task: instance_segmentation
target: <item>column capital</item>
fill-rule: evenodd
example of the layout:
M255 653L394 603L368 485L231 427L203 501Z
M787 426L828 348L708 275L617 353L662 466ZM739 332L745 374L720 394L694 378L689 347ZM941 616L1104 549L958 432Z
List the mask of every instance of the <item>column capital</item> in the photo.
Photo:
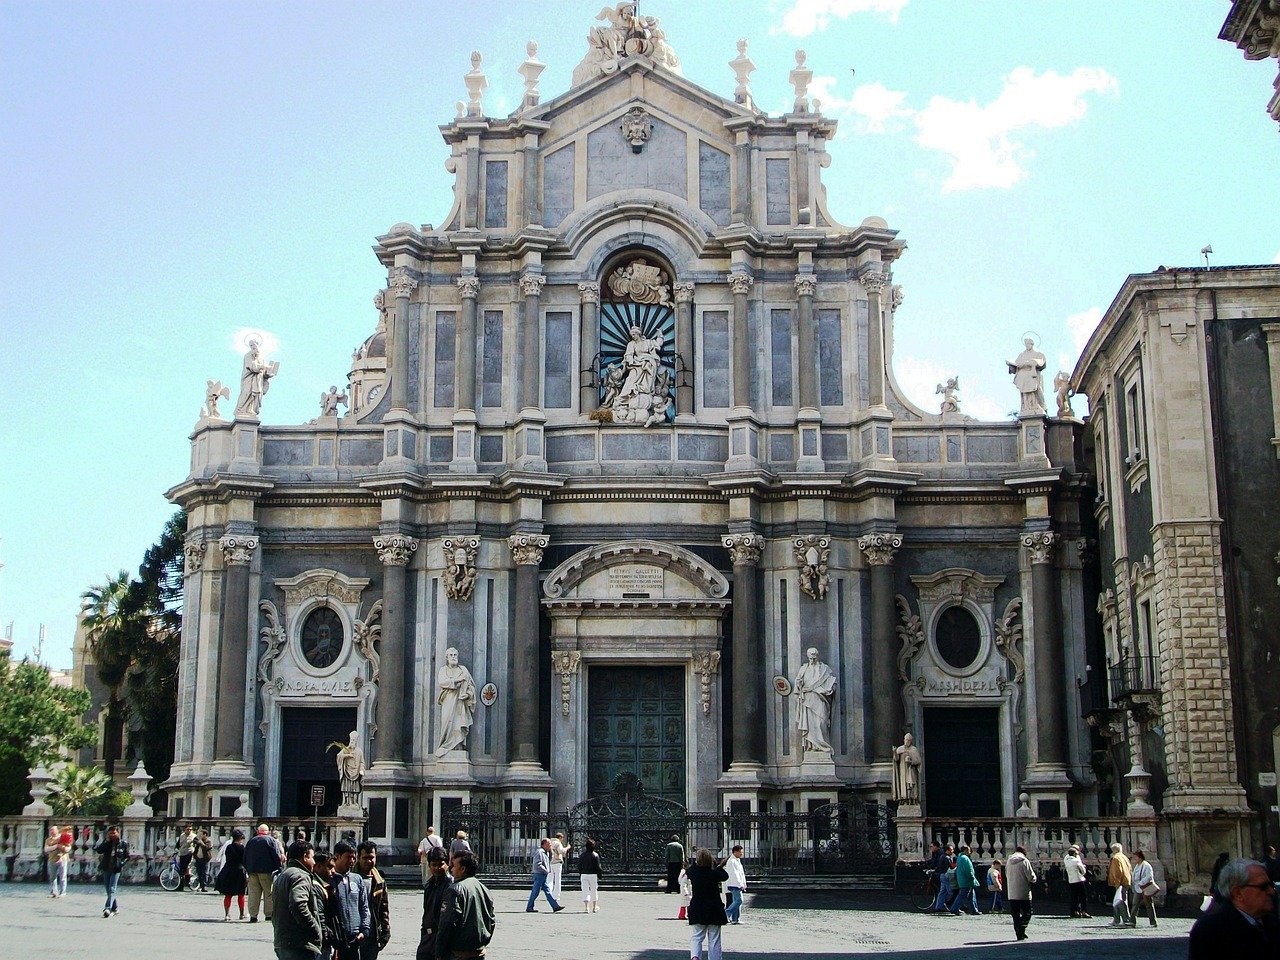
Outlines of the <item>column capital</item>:
M593 303L598 304L600 301L600 285L596 282L580 282L577 286L581 303Z
M722 544L729 551L734 568L742 565L753 566L759 562L764 544L764 539L761 535L753 533L731 534L722 536Z
M474 299L478 296L480 284L479 278L473 275L459 277L456 281L461 296L465 299Z
M406 268L398 268L389 281L389 287L397 298L408 298L416 288L418 282L409 272Z
M695 289L695 283L687 281L680 281L672 285L676 303L684 303L693 301Z
M889 278L887 274L879 271L865 273L858 278L858 282L869 294L880 294L889 283Z
M755 282L753 277L748 273L741 271L735 271L727 275L727 282L735 296L739 294L745 295L749 294Z
M548 546L550 539L548 535L540 534L519 534L508 537L508 545L512 552L515 563L519 566L535 566L541 564L543 553Z
M1037 531L1023 534L1021 538L1022 545L1027 548L1031 564L1035 565L1052 563L1054 558L1054 548L1059 539L1058 535L1051 531Z
M541 295L542 290L546 283L545 276L538 274L528 273L521 276L519 280L519 288L522 294L526 297L536 297Z
M857 544L859 549L865 556L868 566L886 566L892 564L895 552L903 545L903 535L896 533L873 533L858 538Z
M205 552L205 540L197 540L184 544L185 568L187 573L198 573L202 568Z
M401 535L391 535L375 537L373 542L382 563L387 566L407 566L411 559L413 554L419 548L419 541L412 537Z
M228 566L241 565L248 565L259 545L259 538L250 536L229 535L221 538L218 542L223 554L224 564Z
M817 277L812 274L798 274L794 280L794 284L797 296L804 297L806 296L811 297L815 295L817 284Z

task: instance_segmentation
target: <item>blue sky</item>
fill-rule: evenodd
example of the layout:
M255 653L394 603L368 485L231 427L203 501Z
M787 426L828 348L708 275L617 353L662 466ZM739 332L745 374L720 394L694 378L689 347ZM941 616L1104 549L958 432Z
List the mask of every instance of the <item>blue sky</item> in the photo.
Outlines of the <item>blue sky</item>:
M485 55L487 113L504 116L518 104L526 40L539 41L544 99L564 91L602 0L509 0L448 4L427 3L0 3L0 547L0 627L12 622L18 654L32 650L40 622L48 625L45 659L67 667L79 593L114 570L135 568L172 510L161 493L186 475L189 436L209 377L233 384L239 373L237 338L247 327L270 332L281 369L263 406L265 423L296 423L315 417L320 392L344 381L351 351L372 329L383 274L369 247L394 222L439 223L449 208L450 185L437 126L452 117L473 48ZM1274 192L1280 133L1265 113L1276 65L1250 62L1216 35L1230 5L1188 0L965 0L645 0L643 12L660 17L689 79L731 97L736 39L749 39L757 104L775 114L788 108L795 49L805 48L824 112L841 120L825 180L834 214L848 224L883 215L909 244L894 273L906 292L896 331L897 375L916 402L935 410L934 383L959 373L964 412L1000 418L1018 402L1002 362L1017 352L1023 331L1036 331L1053 366L1071 366L1087 333L1128 273L1199 262L1200 247L1212 243L1215 263L1271 263L1280 255Z

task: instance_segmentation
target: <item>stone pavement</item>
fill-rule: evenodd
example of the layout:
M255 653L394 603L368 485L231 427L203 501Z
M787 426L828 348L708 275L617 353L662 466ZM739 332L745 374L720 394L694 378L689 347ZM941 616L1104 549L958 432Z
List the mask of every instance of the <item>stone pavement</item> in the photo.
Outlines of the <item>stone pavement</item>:
M1160 927L1112 932L1103 920L1072 921L1059 917L1034 917L1028 942L1016 944L1008 916L959 917L922 915L907 910L905 898L877 897L852 906L848 896L764 894L748 898L743 925L724 928L725 955L732 960L790 960L794 958L892 955L903 960L953 954L959 958L1014 957L1047 960L1126 958L1168 960L1185 958L1190 918L1162 919ZM119 916L102 919L99 888L74 884L65 899L51 901L43 884L0 884L0 900L4 905L0 960L254 960L272 960L270 924L223 923L220 897L190 893L167 893L156 888L121 888ZM679 898L655 893L603 893L600 913L585 915L566 887L566 911L551 915L544 899L537 914L524 913L525 895L515 891L495 891L499 927L489 956L496 960L546 958L567 960L688 960L688 924L674 920ZM421 918L420 898L411 891L392 891L393 940L382 957L395 960L414 958Z

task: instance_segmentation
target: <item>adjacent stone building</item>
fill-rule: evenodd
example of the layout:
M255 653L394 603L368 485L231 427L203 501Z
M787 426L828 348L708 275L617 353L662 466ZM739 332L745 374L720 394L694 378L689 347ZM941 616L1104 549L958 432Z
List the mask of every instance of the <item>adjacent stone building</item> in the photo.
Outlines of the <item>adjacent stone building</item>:
M1280 3L1275 0L1232 0L1231 9L1220 31L1219 38L1235 44L1248 60L1280 59ZM1268 114L1280 123L1280 72L1272 83L1275 91L1267 106Z
M697 810L799 810L843 796L890 799L893 749L910 730L922 752L922 810L927 817L1011 817L1025 800L1041 817L1098 813L1091 736L1077 697L1093 610L1078 549L1093 522L1077 419L1045 413L1041 356L1031 342L1010 365L1023 400L1020 418L984 424L961 413L952 383L940 413L923 412L902 396L892 373L893 326L904 297L891 272L906 246L880 217L842 224L821 181L836 125L810 100L803 52L791 74L793 109L770 117L754 103L746 42L731 63L737 90L726 98L686 79L659 23L622 4L596 28L569 91L543 102L535 46L522 66L523 105L508 118L486 114L484 64L476 53L457 116L443 126L456 200L437 227L396 224L376 244L388 280L350 369L344 397L327 393L317 420L292 426L262 423L259 412L276 367L251 348L231 419L219 415L217 383L191 437L191 474L168 493L189 515L177 754L167 786L173 814L231 814L245 792L260 815L307 814L313 784L337 804L336 748L351 732L368 765L363 787L370 835L401 849L451 807L487 802L497 810L564 810L633 775L652 793Z
M1249 853L1277 840L1275 779L1280 759L1280 668L1276 665L1274 632L1280 597L1276 582L1280 521L1275 505L1280 466L1280 266L1164 269L1128 278L1086 346L1072 384L1089 398L1091 412L1083 443L1094 465L1100 582L1097 601L1102 643L1090 646L1090 679L1083 689L1085 714L1110 744L1099 767L1114 785L1114 797L1130 814L1158 813L1165 868L1181 880L1203 880L1219 852Z

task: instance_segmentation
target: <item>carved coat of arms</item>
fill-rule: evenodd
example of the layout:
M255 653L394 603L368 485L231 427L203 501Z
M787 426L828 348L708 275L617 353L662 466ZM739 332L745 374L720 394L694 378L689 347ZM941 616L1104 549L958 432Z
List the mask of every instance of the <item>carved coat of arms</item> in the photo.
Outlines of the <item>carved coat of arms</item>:
M631 145L633 152L639 153L648 141L652 132L654 124L648 113L643 107L638 106L631 109L623 118L620 129L625 140Z

